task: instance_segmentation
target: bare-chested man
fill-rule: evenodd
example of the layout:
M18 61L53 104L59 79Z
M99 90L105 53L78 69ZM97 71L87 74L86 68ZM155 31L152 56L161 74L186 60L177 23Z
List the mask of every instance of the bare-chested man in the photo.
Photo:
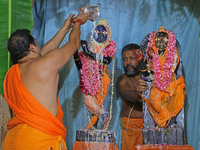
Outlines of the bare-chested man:
M142 100L140 96L142 92L147 90L148 86L145 81L141 79L140 67L139 62L136 57L136 50L140 49L140 47L136 44L128 44L122 49L123 63L125 71L125 74L122 75L118 78L117 83L117 88L118 92L122 99L122 104L123 104L121 113L122 137L122 150L132 150L135 145L142 144L142 137L143 119Z
M80 39L80 26L88 20L90 13L85 14L80 14L75 17L72 13L65 22L62 28L58 32L41 50L36 41L31 35L29 30L24 29L18 30L12 34L8 41L8 49L13 60L17 63L9 69L4 81L4 92L6 100L16 116L8 122L8 132L5 139L4 145L4 149L21 150L51 150L66 149L65 141L64 140L66 136L66 129L63 124L62 120L63 114L58 97L58 91L59 71L69 60L79 47ZM69 36L69 40L66 44L59 48L59 46L67 33L72 29Z

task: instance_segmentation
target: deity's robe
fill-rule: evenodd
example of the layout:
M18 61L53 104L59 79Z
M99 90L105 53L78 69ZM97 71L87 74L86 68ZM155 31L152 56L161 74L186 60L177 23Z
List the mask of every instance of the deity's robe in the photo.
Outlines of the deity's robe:
M170 82L166 88L167 89L161 90L155 86L154 81L150 90L149 100L143 97L143 98L146 102L148 109L152 116L156 124L160 126L160 127L164 127L167 125L167 121L171 118L177 115L183 107L184 105L184 101L186 93L186 87L184 82L184 78L182 75L180 78L176 79L176 75L173 71L170 81ZM163 74L163 68L166 58L167 49L164 54L161 56L159 56L160 63L161 67L161 71ZM175 53L177 56L176 66L177 68L180 60L180 57L176 48L175 49ZM151 70L153 70L153 63L150 59L149 61L149 65ZM173 68L171 69L176 70L176 68Z

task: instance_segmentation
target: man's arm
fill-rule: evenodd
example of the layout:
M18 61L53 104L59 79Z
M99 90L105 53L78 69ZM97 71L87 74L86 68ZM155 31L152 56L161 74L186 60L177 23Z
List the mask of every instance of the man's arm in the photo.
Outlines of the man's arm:
M43 46L41 50L41 55L44 56L45 54L53 49L55 49L59 47L64 38L66 34L70 31L72 22L74 15L75 14L71 14L66 20L63 26L52 39Z
M134 89L129 86L127 82L127 80L126 80L124 75L123 75L119 77L117 81L117 90L122 99L127 101L130 102L134 103L136 102L141 98L139 94L136 89Z
M48 74L51 74L56 72L64 66L69 60L79 47L80 43L80 26L86 22L88 18L88 16L92 13L88 13L86 14L79 14L75 19L79 21L74 22L71 32L69 36L69 41L64 45L60 48L57 48L52 50L48 52L43 56L42 56L38 62L37 66L41 67L42 70Z

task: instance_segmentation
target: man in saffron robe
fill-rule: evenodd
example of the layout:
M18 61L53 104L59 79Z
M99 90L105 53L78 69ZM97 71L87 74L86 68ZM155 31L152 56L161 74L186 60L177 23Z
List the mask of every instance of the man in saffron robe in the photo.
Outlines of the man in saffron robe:
M74 14L71 14L65 22L62 28L58 32L41 50L36 41L31 35L29 30L24 29L18 30L12 34L8 41L8 49L14 62L17 63L11 67L6 75L4 82L4 93L7 102L16 116L10 120L8 124L8 132L6 136L3 148L5 150L66 150L65 140L66 134L66 129L63 124L62 120L63 114L58 97L58 92L59 70L67 63L71 56L75 53L79 46L80 40L80 26L88 20L90 13L86 14L79 14L74 19ZM70 30L72 28L68 42L60 48L58 47L66 35Z
M145 81L141 78L140 66L139 62L140 58L138 57L137 52L140 48L137 44L128 44L123 48L122 52L124 69L125 69L125 74L121 75L118 79L117 82L117 86L118 92L122 99L122 105L123 103L121 114L122 135L121 139L122 143L122 150L132 150L136 145L141 144L142 144L142 138L143 118L142 101L141 96L141 92L148 90L148 86Z

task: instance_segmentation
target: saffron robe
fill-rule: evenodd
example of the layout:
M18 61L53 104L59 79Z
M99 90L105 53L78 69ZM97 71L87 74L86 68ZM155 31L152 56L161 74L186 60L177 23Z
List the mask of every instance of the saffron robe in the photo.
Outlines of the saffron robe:
M66 136L66 129L63 124L62 120L63 114L58 98L57 100L58 104L58 112L56 117L47 110L44 106L40 104L26 88L23 84L21 80L19 67L18 63L10 68L5 77L3 88L4 88L4 92L5 98L7 102L13 111L16 116L10 120L7 126L8 130L4 144L4 149L20 150L45 149L60 150L61 148L66 149L66 146L64 140Z
M142 145L143 143L142 136L143 120L144 119L134 118L130 118L128 119L127 117L123 117L121 118L122 134L121 140L122 142L122 150L133 150L133 148L137 145ZM127 125L128 123L128 127Z

